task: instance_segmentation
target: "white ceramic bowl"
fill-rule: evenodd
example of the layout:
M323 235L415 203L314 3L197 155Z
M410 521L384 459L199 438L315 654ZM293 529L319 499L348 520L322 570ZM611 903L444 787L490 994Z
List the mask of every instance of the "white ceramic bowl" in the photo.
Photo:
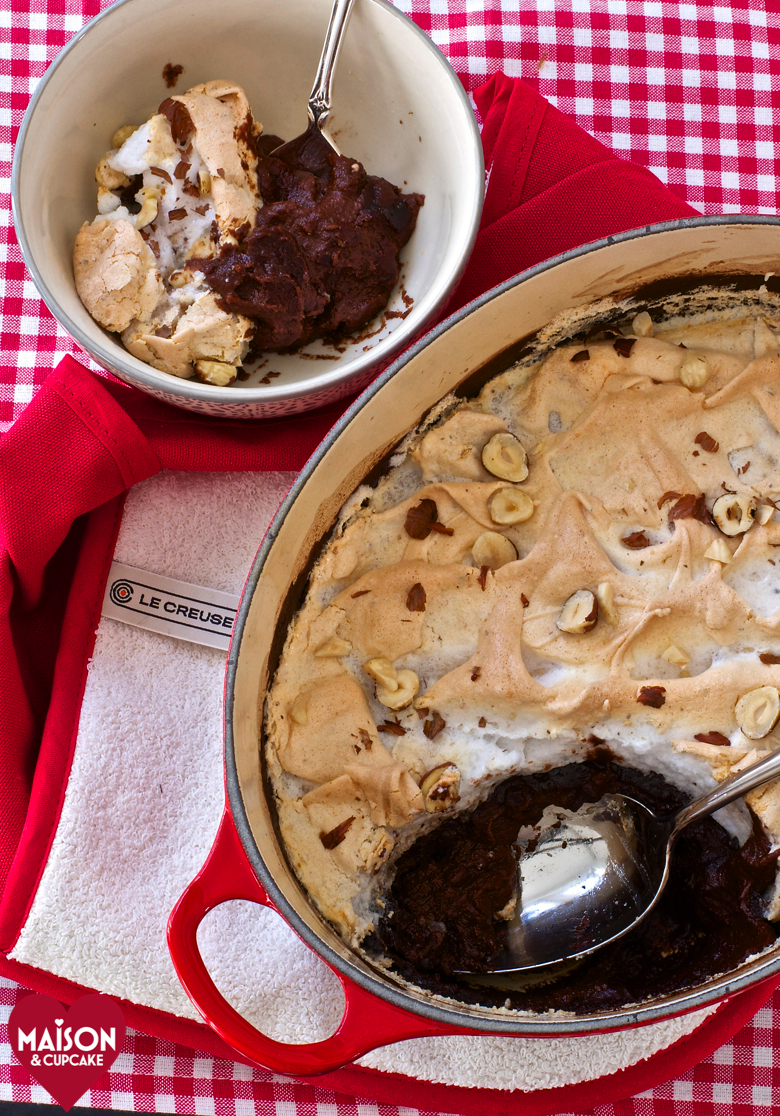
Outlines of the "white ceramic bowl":
M20 131L13 167L12 192L15 224L25 261L41 294L54 316L99 365L142 390L186 409L238 419L294 413L329 403L364 386L389 359L423 330L444 303L462 272L474 241L482 207L484 172L478 129L467 96L446 59L416 25L383 0L356 0L336 71L329 128L343 152L362 161L369 172L426 196L417 227L402 255L401 285L414 302L408 317L388 320L375 337L348 345L340 355L316 342L305 350L331 359L276 354L247 380L226 389L179 379L148 366L126 352L116 336L92 321L76 294L71 261L77 228L96 215L95 168L119 125L144 121L170 93L161 74L166 63L184 65L175 92L215 78L230 78L244 86L255 116L268 132L290 139L306 128L306 105L331 9L331 0L129 0L119 0L78 33L52 65L36 90ZM400 288L395 290L388 308L405 311ZM258 382L271 369L281 374L266 386Z

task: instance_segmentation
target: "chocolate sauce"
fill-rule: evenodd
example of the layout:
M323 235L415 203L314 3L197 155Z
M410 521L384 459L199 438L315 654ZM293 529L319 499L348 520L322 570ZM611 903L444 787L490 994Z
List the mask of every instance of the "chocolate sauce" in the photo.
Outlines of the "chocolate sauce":
M760 822L754 817L752 834L741 848L712 817L687 827L678 839L672 859L669 882L656 908L641 924L623 938L592 955L550 983L517 991L469 985L451 977L454 970L485 971L504 946L507 922L494 919L516 890L516 838L521 827L537 823L547 805L555 804L573 811L611 792L632 795L660 814L673 813L689 799L659 776L619 765L606 748L596 748L589 760L537 774L512 777L500 785L486 801L471 812L450 819L420 839L398 859L386 914L366 948L380 947L403 976L417 984L467 1002L500 1006L509 999L513 1008L532 1011L565 1010L580 1012L605 1010L690 987L733 968L775 942L776 928L763 917L763 896L774 880L776 856Z
M243 314L256 322L252 352L293 348L325 335L337 340L365 326L386 304L400 274L399 253L412 234L423 198L420 194L404 194L385 179L367 174L359 162L336 154L319 135L282 159L268 153L269 143L258 142L258 186L264 204L258 212L255 227L236 245L225 245L214 260L189 262L203 271L223 310Z

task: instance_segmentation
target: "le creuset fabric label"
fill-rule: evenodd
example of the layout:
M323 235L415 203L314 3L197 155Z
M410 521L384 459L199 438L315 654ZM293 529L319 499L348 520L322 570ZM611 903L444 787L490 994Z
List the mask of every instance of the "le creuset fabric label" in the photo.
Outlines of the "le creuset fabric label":
M11 1013L8 1024L9 1042L16 1057L29 1073L66 1111L110 1069L121 1051L124 1042L126 1026L123 1014L117 1003L107 995L87 994L76 1001L69 1010L65 1010L60 1002L45 994L32 994L19 1002Z
M183 640L227 650L240 599L232 594L191 584L113 561L103 601L102 615L138 627Z

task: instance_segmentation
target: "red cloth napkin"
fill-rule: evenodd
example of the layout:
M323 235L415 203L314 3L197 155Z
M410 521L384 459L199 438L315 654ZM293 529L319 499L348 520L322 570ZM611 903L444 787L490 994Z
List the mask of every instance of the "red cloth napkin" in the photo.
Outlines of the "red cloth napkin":
M483 120L482 141L489 181L480 229L466 272L448 308L454 311L501 282L542 261L579 246L632 228L700 214L669 191L649 170L620 159L523 83L499 73L473 94Z
M98 623L102 583L82 585L68 597L74 573L87 545L108 556L119 519L121 496L131 485L161 470L298 470L346 406L344 402L306 416L251 422L221 421L172 408L130 388L94 376L66 356L0 445L0 763L0 924L18 923L36 882L29 872L52 836L68 769L68 752L78 708L50 704L55 675L68 684L59 688L75 694L79 684L63 633L63 622L83 631ZM449 309L455 309L511 275L562 251L626 229L695 213L645 170L620 160L522 83L498 74L474 94L484 121L483 144L490 174L483 220L473 256ZM102 567L97 558L90 568L94 583ZM13 943L0 934L0 952Z

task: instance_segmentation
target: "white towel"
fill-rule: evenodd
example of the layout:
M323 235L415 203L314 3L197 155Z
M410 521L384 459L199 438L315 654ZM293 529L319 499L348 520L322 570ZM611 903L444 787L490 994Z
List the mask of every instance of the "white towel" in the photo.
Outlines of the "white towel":
M167 949L164 930L173 904L203 864L216 833L223 806L221 700L226 654L103 619L100 623L83 702L75 754L59 826L30 914L11 957L115 996L191 1019L201 1019L178 982ZM114 557L124 563L197 584L239 594L267 524L295 475L288 473L195 474L168 472L135 486L128 498ZM340 982L274 913L250 903L231 901L211 912L201 925L198 942L214 980L231 1004L266 1034L283 1041L306 1042L324 1038L336 1029L344 1006ZM358 1064L449 1085L530 1091L591 1080L641 1061L695 1029L714 1008L669 1021L610 1035L539 1040L508 1037L453 1037L411 1040L374 1051Z

